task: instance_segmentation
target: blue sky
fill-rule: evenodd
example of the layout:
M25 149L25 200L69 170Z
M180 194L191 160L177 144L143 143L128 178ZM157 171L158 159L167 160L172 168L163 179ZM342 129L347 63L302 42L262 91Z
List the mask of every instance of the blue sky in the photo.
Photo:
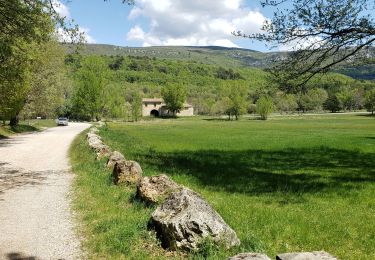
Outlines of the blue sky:
M256 42L231 36L230 32L238 29L248 33L258 32L264 19L271 17L271 10L263 9L257 0L138 0L134 6L123 5L120 0L112 0L108 2L101 0L60 0L61 5L57 9L63 15L74 20L87 35L87 42L129 46L182 45L214 45L232 47L239 47L263 51L270 51L263 43Z

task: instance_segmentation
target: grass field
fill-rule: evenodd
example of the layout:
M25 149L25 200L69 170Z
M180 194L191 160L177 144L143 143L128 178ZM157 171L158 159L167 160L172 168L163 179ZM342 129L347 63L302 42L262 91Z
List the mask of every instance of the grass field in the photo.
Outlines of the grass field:
M48 120L32 120L22 121L15 127L11 127L8 125L4 125L0 124L0 139L6 138L12 135L21 133L30 132L40 131L41 129L56 126L55 120L51 119L46 119Z
M206 118L163 120L124 124L114 123L101 130L100 134L111 147L124 153L126 158L139 161L146 175L166 173L176 181L202 194L237 233L242 242L241 246L230 251L221 250L209 252L209 258L221 259L241 251L263 251L273 259L278 252L325 250L342 259L375 259L375 118L355 115L338 115L336 116L278 117L265 121L243 119L237 123ZM76 206L81 213L86 227L87 247L93 255L111 258L163 258L167 253L159 250L154 235L147 232L147 222L153 209L148 208L134 199L133 191L111 185L110 172L102 169L103 162L94 162L94 155L88 148L82 135L76 142L72 152L73 167L78 174L76 185ZM193 258L200 255L189 255Z

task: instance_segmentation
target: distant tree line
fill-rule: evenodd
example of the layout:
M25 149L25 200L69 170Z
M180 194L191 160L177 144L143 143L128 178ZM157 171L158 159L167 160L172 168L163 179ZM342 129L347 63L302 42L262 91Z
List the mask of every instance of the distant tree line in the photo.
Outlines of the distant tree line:
M230 119L237 119L242 115L248 113L259 114L262 119L266 119L271 112L277 112L281 114L330 111L334 112L367 109L372 112L372 95L375 83L368 81L361 81L339 74L330 74L311 80L302 90L276 83L266 72L258 69L232 68L225 69L221 67L188 61L177 61L144 57L123 56L81 56L74 54L69 54L65 60L74 86L66 102L66 114L72 118L91 120L98 120L102 118L119 118L131 121L139 120L141 113L141 98L146 97L163 97L168 104L168 109L177 115L185 101L193 104L196 114L207 115L226 116Z

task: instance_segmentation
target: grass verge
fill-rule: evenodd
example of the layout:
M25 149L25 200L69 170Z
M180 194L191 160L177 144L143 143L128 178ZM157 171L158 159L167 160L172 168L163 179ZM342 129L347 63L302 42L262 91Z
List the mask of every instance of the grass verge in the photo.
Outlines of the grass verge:
M30 132L34 132L39 131L43 129L52 127L56 126L56 124L54 120L50 119L46 120L35 120L21 121L18 126L12 127L8 125L0 125L0 139L3 139L15 134L25 133Z

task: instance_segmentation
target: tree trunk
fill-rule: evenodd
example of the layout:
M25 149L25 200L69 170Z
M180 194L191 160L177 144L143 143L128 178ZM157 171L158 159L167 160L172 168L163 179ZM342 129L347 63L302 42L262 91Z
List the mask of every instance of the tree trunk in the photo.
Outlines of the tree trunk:
M13 127L17 126L19 122L19 118L18 113L17 115L11 118L9 124L9 125Z

